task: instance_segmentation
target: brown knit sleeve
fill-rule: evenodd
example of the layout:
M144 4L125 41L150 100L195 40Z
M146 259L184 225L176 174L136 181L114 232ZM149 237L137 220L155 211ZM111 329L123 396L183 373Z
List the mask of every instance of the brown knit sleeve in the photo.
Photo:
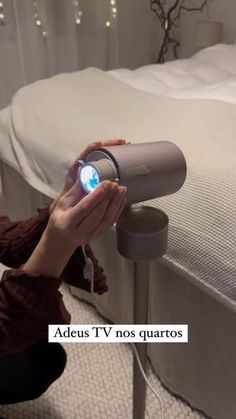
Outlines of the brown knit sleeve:
M60 283L59 279L37 275L30 275L22 270L6 270L3 275L0 285L0 356L20 351L46 337L47 339L48 324L66 324L70 323L70 315L64 305L61 294L58 290Z
M49 216L49 207L38 209L38 214L26 220L15 222L11 221L6 217L0 217L0 262L12 268L18 268L27 261L38 243L48 222Z

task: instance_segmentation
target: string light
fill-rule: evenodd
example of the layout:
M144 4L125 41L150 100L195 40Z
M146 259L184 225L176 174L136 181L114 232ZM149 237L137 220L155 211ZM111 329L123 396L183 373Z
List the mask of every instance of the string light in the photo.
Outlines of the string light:
M106 27L110 27L112 23L112 21L116 19L117 17L118 10L117 5L117 0L108 0L109 2L109 17L106 22Z
M48 34L47 28L47 24L46 1L48 0L33 0L34 18L35 25L40 31L43 37L46 38ZM117 4L117 0L109 0L109 14L105 24L108 29L111 26L113 21L117 18L118 10ZM72 0L72 4L73 6L75 23L78 25L82 23L83 13L80 8L80 0ZM4 25L5 23L4 3L0 0L0 25Z
M33 3L34 8L34 12L35 24L37 28L39 28L40 31L44 39L45 38L47 37L47 19L46 8L46 4L45 0L34 0Z
M75 22L78 26L80 23L81 25L82 19L83 14L80 8L80 4L79 0L72 0L73 7L74 11L74 16Z
M4 6L3 1L0 1L0 24L3 25L5 24L5 19Z

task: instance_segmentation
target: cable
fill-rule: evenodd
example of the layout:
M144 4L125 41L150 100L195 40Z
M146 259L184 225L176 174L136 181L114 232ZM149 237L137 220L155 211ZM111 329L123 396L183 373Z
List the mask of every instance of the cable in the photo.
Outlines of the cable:
M92 262L92 264L93 268L91 276L91 286L90 291L91 289L91 295L94 295L94 266Z
M94 295L94 265L91 259L87 256L85 248L85 245L82 245L82 250L85 260L85 265L83 275L86 280L87 278L90 283L90 289L91 295Z
M148 386L157 399L158 399L161 411L161 415L160 419L164 419L164 414L163 405L160 397L155 391L152 386L149 382L147 377L145 373L139 357L139 355L134 343L131 343L134 353L142 375Z

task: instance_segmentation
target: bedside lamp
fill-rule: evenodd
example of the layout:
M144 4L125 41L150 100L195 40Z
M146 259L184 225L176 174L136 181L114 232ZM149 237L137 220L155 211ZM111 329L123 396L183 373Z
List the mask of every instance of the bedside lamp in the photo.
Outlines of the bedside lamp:
M200 21L202 22L197 22L196 29L196 47L198 50L204 48L209 47L222 42L223 34L223 24L222 22L214 21Z

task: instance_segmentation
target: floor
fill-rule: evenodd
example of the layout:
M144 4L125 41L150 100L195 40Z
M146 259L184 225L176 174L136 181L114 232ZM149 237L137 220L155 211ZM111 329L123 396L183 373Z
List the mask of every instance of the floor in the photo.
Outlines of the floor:
M34 401L11 406L0 406L0 415L7 419L132 419L132 351L129 345L116 343L116 344L69 343L65 345L68 355L68 362L66 370L62 377L55 383L51 387L41 398ZM162 399L164 406L165 419L205 419L203 415L193 410L186 404L169 393L162 385L149 366L148 371L148 377L151 383ZM65 303L72 315L72 323L76 324L105 323L93 307L72 297L66 287L62 289ZM152 393L148 389L147 394L145 419L160 419L160 412L158 402Z

